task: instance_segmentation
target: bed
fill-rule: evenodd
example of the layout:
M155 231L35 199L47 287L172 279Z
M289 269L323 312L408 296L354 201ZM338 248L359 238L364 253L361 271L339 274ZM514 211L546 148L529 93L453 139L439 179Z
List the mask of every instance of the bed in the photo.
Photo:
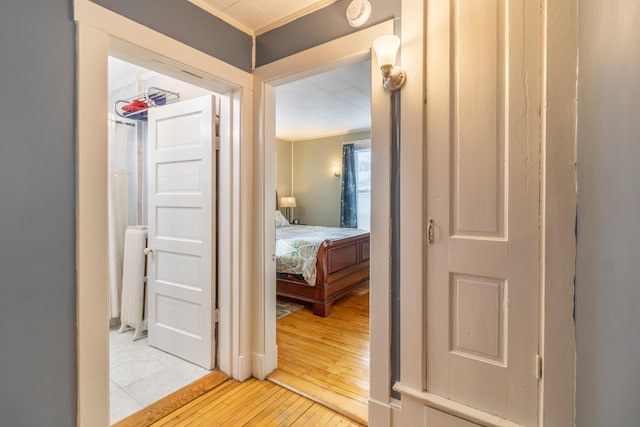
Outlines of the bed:
M276 210L276 247L277 295L311 303L314 315L324 317L328 316L333 303L352 289L369 279L369 248L370 236L368 231L355 229L298 225L290 225Z

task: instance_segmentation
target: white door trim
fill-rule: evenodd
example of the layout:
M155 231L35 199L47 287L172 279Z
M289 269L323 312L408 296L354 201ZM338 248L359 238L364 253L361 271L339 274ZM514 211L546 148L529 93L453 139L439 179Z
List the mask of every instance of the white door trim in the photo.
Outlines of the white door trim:
M577 13L577 0L566 2L556 2L545 0L543 4L543 96L545 103L542 107L542 196L541 263L540 350L543 361L542 383L540 388L539 411L539 426L572 425L575 420L575 326L573 316L573 305L575 266L576 176L575 171L576 149ZM427 118L423 109L425 92L416 90L409 92L404 87L402 97L402 201L402 257L401 274L403 278L402 299L402 365L401 382L395 387L403 394L399 418L403 422L393 425L424 425L425 404L459 416L468 411L464 408L449 408L436 397L425 391L426 373L424 338L424 258L407 259L406 254L422 254L425 241L424 206L417 187L408 188L404 173L411 173L414 177L424 173L423 165L419 167L413 162L423 161L422 152L424 125ZM427 34L425 26L425 8L433 0L402 0L402 65L410 72L425 63L424 47ZM429 70L421 68L422 77ZM415 217L419 208L422 218ZM409 211L408 204L418 209ZM408 83L415 79L409 74Z
M254 125L254 136L257 143L256 166L257 206L261 207L256 213L255 230L255 282L259 284L255 294L253 361L253 376L263 378L277 367L277 351L275 333L275 268L272 261L275 231L273 215L275 208L275 86L352 62L369 55L373 40L380 35L394 33L394 22L390 20L277 61L258 68L254 71L255 115L260 118ZM376 172L373 177L372 205L377 207L372 211L371 246L371 312L376 314L370 318L371 356L371 377L369 409L370 419L386 419L385 426L391 420L390 379L390 325L389 270L390 226L389 222L390 202L390 148L391 122L390 95L382 89L381 77L374 58L372 58L372 149L375 153L372 158Z
M164 73L222 94L222 105L229 114L221 118L220 185L220 246L219 275L221 282L219 291L220 315L219 331L220 370L240 380L250 377L250 338L249 310L240 311L240 307L249 307L251 259L250 249L252 188L251 157L252 90L253 78L250 74L101 7L87 0L76 0L74 4L74 18L77 23L77 97L77 243L78 405L78 426L109 426L108 299L107 270L107 91L107 57L115 53L123 59L132 58L140 65L148 64ZM204 78L190 78L179 70L188 70Z

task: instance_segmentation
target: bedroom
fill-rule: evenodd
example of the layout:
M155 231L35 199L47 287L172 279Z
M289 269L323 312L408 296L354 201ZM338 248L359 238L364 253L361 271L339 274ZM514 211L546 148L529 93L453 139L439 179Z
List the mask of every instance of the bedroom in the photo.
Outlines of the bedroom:
M278 345L278 370L269 376L270 380L312 396L366 422L369 381L369 303L368 299L371 159L370 61L367 59L276 87L276 191L277 195L276 250L278 309L279 314L276 326ZM300 266L288 256L299 240L306 247L317 236L317 244L324 240L317 254L317 275L310 280L305 274L291 277ZM327 356L299 358L300 354L315 353ZM320 295L321 282L326 282L326 295ZM339 233L333 239L317 232ZM335 240L344 233L355 236L342 240ZM349 182L354 184L356 192L348 193ZM329 334L332 340L320 339ZM325 357L333 360L330 367ZM350 207L349 198L355 206Z

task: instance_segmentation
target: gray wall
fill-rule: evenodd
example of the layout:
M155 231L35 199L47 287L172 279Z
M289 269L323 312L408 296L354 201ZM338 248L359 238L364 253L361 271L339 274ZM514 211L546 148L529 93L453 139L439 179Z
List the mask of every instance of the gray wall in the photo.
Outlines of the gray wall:
M252 37L185 0L91 0L91 1L150 28L248 72L252 70Z
M266 64L349 34L361 30L362 28L352 28L346 21L346 10L351 0L339 0L339 1L308 15L256 37L256 67ZM372 13L370 18L363 28L370 26L395 18L399 18L401 14L401 0L370 0L372 7Z
M577 425L581 427L612 426L634 426L640 423L640 251L640 34L639 27L640 0L605 2L598 0L580 0L580 36L578 124L578 233L576 295L577 363Z
M76 408L75 241L74 166L74 28L71 18L71 0L3 0L0 10L0 186L0 426L75 426Z

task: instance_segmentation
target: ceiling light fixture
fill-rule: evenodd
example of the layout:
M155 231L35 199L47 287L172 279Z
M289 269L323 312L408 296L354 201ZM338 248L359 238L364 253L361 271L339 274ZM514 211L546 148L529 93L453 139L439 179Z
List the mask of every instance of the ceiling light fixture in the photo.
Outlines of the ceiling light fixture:
M400 46L400 38L394 35L383 35L374 40L373 46L383 77L383 86L388 91L394 91L402 87L406 79L406 72L400 67L394 65L395 63L397 52Z
M370 17L372 8L371 3L367 0L353 0L349 5L346 11L346 17L348 22L350 26L356 28L360 27L366 23Z

